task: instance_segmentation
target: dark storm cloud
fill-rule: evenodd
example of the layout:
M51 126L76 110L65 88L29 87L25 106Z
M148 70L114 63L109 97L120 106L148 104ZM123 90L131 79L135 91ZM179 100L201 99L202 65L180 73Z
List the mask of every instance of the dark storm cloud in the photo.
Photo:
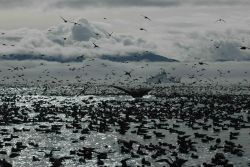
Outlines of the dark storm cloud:
M82 8L91 6L96 7L107 7L140 6L156 6L160 7L173 6L190 5L193 6L202 5L206 6L215 5L243 5L250 4L250 0L42 0L44 1L36 0L0 0L0 8L5 9L3 8L24 7L29 7L44 8L42 7L51 8Z

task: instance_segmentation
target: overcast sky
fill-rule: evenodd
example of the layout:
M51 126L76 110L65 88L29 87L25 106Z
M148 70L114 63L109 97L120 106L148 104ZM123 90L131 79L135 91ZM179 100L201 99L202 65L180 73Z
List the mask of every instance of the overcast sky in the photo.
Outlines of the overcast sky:
M3 53L11 54L11 52L27 54L27 48L31 48L29 53L42 54L50 54L67 56L79 54L83 52L91 54L99 55L103 53L110 54L148 50L164 56L181 60L192 60L198 57L204 60L212 61L217 60L250 60L250 52L247 50L239 50L240 46L250 46L250 17L249 13L250 5L250 0L100 0L8 0L0 0L0 32L6 32L5 36L0 36L0 43L15 44L16 48L6 47L0 48ZM85 19L82 27L76 28L72 25L67 25L63 23L59 16L63 16L67 19L74 21ZM100 50L96 51L91 48L92 42L96 42L102 46ZM64 36L68 38L66 50L61 40ZM103 35L98 39L93 36L94 30ZM105 34L114 32L114 36L110 39L106 38ZM77 36L86 32L90 33L79 39ZM152 21L145 20L141 15L147 15ZM227 22L215 22L219 19L223 19ZM139 28L146 28L147 32L140 31ZM46 32L49 29L54 29L51 33ZM107 20L102 19L106 16Z
M68 13L66 14L70 16L87 17L91 17L91 19L97 19L103 16L108 15L116 18L115 12L121 8L124 8L127 13L120 13L119 18L123 14L127 15L131 11L131 7L136 7L137 11L138 9L160 8L165 11L168 15L162 15L162 19L166 17L170 17L174 15L182 15L184 19L186 14L180 11L189 12L184 9L193 8L210 8L210 10L204 12L204 14L217 15L217 17L228 15L230 15L233 11L241 9L240 11L243 13L248 11L250 4L250 0L135 0L75 0L42 0L44 1L36 0L0 0L0 14L1 28L17 28L18 26L23 27L29 26L38 28L45 27L51 24L56 21L58 15ZM175 13L172 9L177 9ZM170 8L171 13L167 12ZM147 13L151 14L150 9ZM177 10L181 8L184 10ZM156 11L152 11L154 14L158 9ZM108 9L106 10L100 10L102 9ZM185 21L187 18L186 19L181 21ZM93 10L95 11L93 14Z

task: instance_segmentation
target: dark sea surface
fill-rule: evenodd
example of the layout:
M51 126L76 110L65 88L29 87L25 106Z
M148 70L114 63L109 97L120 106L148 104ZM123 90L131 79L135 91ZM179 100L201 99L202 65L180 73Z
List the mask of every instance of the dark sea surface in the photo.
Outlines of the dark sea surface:
M187 160L182 166L200 166L204 163L211 163L216 153L223 153L229 164L245 167L250 164L250 96L241 94L195 94L171 94L159 97L152 94L138 100L126 95L113 95L97 96L93 95L83 96L62 96L18 94L14 95L1 95L0 108L0 159L5 159L14 166L22 167L45 166L59 165L71 167L76 166L122 166L121 161L128 158L125 163L129 166L143 166L142 157L153 166L169 166L168 162L156 162L166 158L172 163L178 158ZM134 144L128 146L129 141ZM33 156L38 159L35 162Z

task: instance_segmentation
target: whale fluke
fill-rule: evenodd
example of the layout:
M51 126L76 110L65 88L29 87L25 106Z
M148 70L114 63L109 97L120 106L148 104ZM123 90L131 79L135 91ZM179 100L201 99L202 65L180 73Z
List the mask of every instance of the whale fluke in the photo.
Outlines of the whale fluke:
M148 94L152 89L153 88L141 88L135 89L137 88L129 89L118 86L110 86L113 87L122 91L126 93L135 98L139 98L138 97L140 98Z

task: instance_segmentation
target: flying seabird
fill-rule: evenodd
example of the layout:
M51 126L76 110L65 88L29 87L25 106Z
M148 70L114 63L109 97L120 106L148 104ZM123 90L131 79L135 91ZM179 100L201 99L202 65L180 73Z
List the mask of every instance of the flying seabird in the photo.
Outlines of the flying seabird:
M216 20L216 22L225 22L223 23L227 22L225 20L220 18L221 19Z
M131 72L133 71L127 72L129 71L125 71L125 75L129 75L127 76L131 77Z
M203 62L198 62L199 65L209 65Z
M100 47L93 42L94 48L98 48Z
M218 49L218 47L219 49L221 45L221 41L220 43L214 43L214 47Z
M95 33L96 36L100 36L100 34L99 33Z
M241 50L245 50L250 49L250 48L245 46L241 46L240 48Z
M59 17L66 23L68 23L68 20L67 20L61 16Z
M148 31L144 28L140 28L141 31L143 31L147 32Z
M111 37L113 33L113 32L107 34L109 35L107 36Z
M140 15L143 17L145 17L143 18L150 21L152 20L148 17L144 15Z
M78 23L73 21L69 21L69 22L74 24L75 25L82 25Z

